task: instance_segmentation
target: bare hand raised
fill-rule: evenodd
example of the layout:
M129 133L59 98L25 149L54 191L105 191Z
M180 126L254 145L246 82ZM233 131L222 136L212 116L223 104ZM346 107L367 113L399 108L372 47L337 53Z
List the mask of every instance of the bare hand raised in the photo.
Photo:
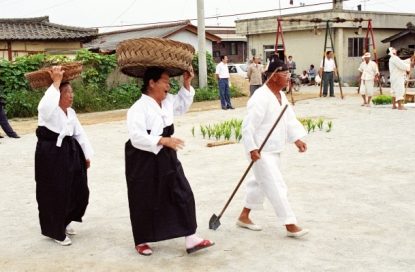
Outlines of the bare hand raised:
M179 149L183 149L184 145L185 145L183 140L177 138L163 137L159 140L158 145L162 145L174 149L172 150L178 151Z
M63 74L66 72L63 70L62 71L62 66L53 66L51 71L48 71L53 82L54 87L58 90L63 78Z
M190 90L190 85L192 80L194 76L194 72L192 67L190 71L188 71L184 72L183 75L184 83L183 81L183 85L189 92Z

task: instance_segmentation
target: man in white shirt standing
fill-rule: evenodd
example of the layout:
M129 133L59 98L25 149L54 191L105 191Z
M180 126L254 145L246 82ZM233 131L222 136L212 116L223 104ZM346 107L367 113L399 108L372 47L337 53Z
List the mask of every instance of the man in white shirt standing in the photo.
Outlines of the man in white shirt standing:
M404 84L405 81L404 77L406 73L410 71L410 67L414 67L414 57L409 58L411 59L401 60L397 55L397 51L395 48L391 47L387 49L387 53L391 56L389 60L389 65L391 88L390 92L392 97L392 109L406 110L402 103L404 99L404 94L405 88ZM396 102L398 102L398 107L396 107Z
M378 80L379 76L379 71L376 62L371 60L371 55L368 51L363 57L364 61L360 65L358 69L360 72L358 80L360 83L360 89L362 96L363 100L363 104L360 106L365 106L369 107L370 105L371 98L373 95L374 86L374 82ZM366 100L366 94L368 99Z
M337 77L337 73L336 66L334 60L335 59L332 59L333 54L332 51L328 51L327 50L323 68L323 61L321 61L319 73L320 78L322 78L324 84L323 87L323 96L326 97L328 92L328 84L330 84L330 97L335 97L334 94L334 78L338 78ZM334 73L334 77L333 76Z
M262 67L263 66L259 65L259 59L258 57L254 57L253 60L253 62L249 67L247 71L247 76L250 82L250 96L252 96L257 89L261 87L262 83Z
M216 67L216 79L218 82L220 94L221 106L223 110L232 109L234 109L230 101L229 77L229 72L227 64L228 60L227 56L222 55L221 57L221 61Z

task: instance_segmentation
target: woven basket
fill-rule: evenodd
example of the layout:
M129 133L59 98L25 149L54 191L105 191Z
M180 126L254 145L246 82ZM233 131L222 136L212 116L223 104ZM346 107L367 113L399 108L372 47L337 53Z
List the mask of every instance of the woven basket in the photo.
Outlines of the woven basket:
M49 87L53 82L48 71L52 71L52 67L44 68L40 70L26 74L24 75L29 82L32 88L36 89L45 87ZM59 64L65 72L63 76L62 82L67 82L76 78L80 77L82 72L82 61L77 61L79 62L75 62L65 63Z
M192 61L195 50L192 45L171 40L159 38L139 38L122 41L117 45L116 52L118 62L118 66L122 73L134 77L143 78L145 72L148 67L159 67L165 69L170 77L181 75L183 72L192 70Z

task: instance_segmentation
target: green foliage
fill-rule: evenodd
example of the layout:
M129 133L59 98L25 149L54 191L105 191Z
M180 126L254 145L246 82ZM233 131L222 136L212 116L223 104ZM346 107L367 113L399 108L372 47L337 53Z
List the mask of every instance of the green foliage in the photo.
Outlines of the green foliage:
M40 101L44 94L44 90L40 90L28 91L24 89L22 90L14 91L7 94L5 97L7 97L7 104L5 107L5 112L9 118L18 117L31 117L37 115L37 107Z
M137 84L136 78L127 83L121 84L113 88L109 88L105 83L109 73L113 71L117 64L116 55L103 55L91 52L85 49L81 49L77 53L75 60L79 61L83 61L83 81L77 81L77 80L70 82L74 91L74 99L73 108L79 113L128 108L141 97L140 87L142 83ZM48 56L44 54L30 55L16 58L12 63L6 60L0 60L0 90L8 103L5 107L5 112L9 118L20 117L29 117L37 115L37 107L40 100L43 96L45 89L41 90L32 90L24 74L71 60L63 56ZM202 90L195 88L195 92L194 102L219 99L219 89L215 77L215 64L211 55L207 52L208 68L208 85ZM170 94L176 94L180 89L181 83L173 77L170 81ZM237 97L245 95L236 87L231 85L230 89L231 97ZM197 64L197 54L194 60ZM205 133L209 133L207 129ZM212 132L209 137L213 135Z
M232 119L228 121L225 121L211 125L204 126L200 125L200 129L204 139L207 132L207 134L209 139L213 136L217 139L215 140L220 140L222 136L223 136L225 140L229 140L231 139L233 133L235 135L235 139L238 143L242 138L242 132L241 134L242 125L242 120L238 119Z
M328 121L328 129L327 127L326 132L330 132L331 131L333 126L332 121Z
M379 95L379 96L372 98L372 103L376 105L381 105L392 104L392 97L388 95Z
M358 81L354 81L350 83L349 82L349 87L358 87L359 85Z
M317 122L317 125L320 131L323 129L324 119L320 118L319 118Z
M83 61L83 69L82 78L84 79L84 83L96 86L102 86L106 84L106 80L109 74L114 70L117 65L117 60L115 54L111 54L105 55L97 53L92 52L86 49L82 49L78 51L74 60L79 61Z
M35 71L43 67L49 66L53 63L60 62L65 62L67 58L60 56L47 56L44 54L37 54L33 55L26 55L21 57L17 57L14 61L0 60L0 89L6 97L11 93L17 91L25 91L32 90L29 83L24 76L24 74Z
M216 65L212 56L207 50L206 52L206 57L207 73L208 75L213 73L214 74L216 70ZM196 52L193 59L192 63L195 74L199 72L198 59L198 52Z
M308 133L312 132L311 131L311 129L314 133L316 127L318 127L320 131L323 130L324 126L324 119L322 118L317 119L319 120L314 120L310 118L297 118L300 123L305 127ZM332 121L328 121L327 125L328 125L326 132L330 132L332 129L333 125Z

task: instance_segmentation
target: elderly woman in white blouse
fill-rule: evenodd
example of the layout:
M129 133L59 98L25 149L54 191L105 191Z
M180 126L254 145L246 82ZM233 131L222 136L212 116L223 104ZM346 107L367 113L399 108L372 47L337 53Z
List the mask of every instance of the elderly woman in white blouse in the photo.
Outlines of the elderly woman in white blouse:
M75 111L71 108L74 95L71 86L68 82L62 82L64 72L60 66L54 66L50 73L53 83L46 91L38 106L38 126L36 133L38 140L35 155L35 166L36 196L38 204L40 224L42 234L55 240L58 244L66 246L71 244L71 239L66 235L76 235L75 230L69 225L73 221L82 222L82 218L88 205L89 193L87 182L87 169L90 165L90 158L93 154L93 149L83 129L76 116Z
M148 243L181 237L185 237L185 246L188 254L212 246L214 242L197 237L195 233L197 228L194 196L189 183L185 176L182 166L177 157L177 151L183 147L184 143L181 139L172 136L174 132L173 116L185 114L192 103L195 92L190 84L193 77L193 72L184 72L184 84L177 95L169 94L170 84L168 72L161 68L151 67L146 70L143 80L142 97L128 110L127 121L130 138L125 147L126 175L131 222L135 248L141 255L150 256L153 251Z

